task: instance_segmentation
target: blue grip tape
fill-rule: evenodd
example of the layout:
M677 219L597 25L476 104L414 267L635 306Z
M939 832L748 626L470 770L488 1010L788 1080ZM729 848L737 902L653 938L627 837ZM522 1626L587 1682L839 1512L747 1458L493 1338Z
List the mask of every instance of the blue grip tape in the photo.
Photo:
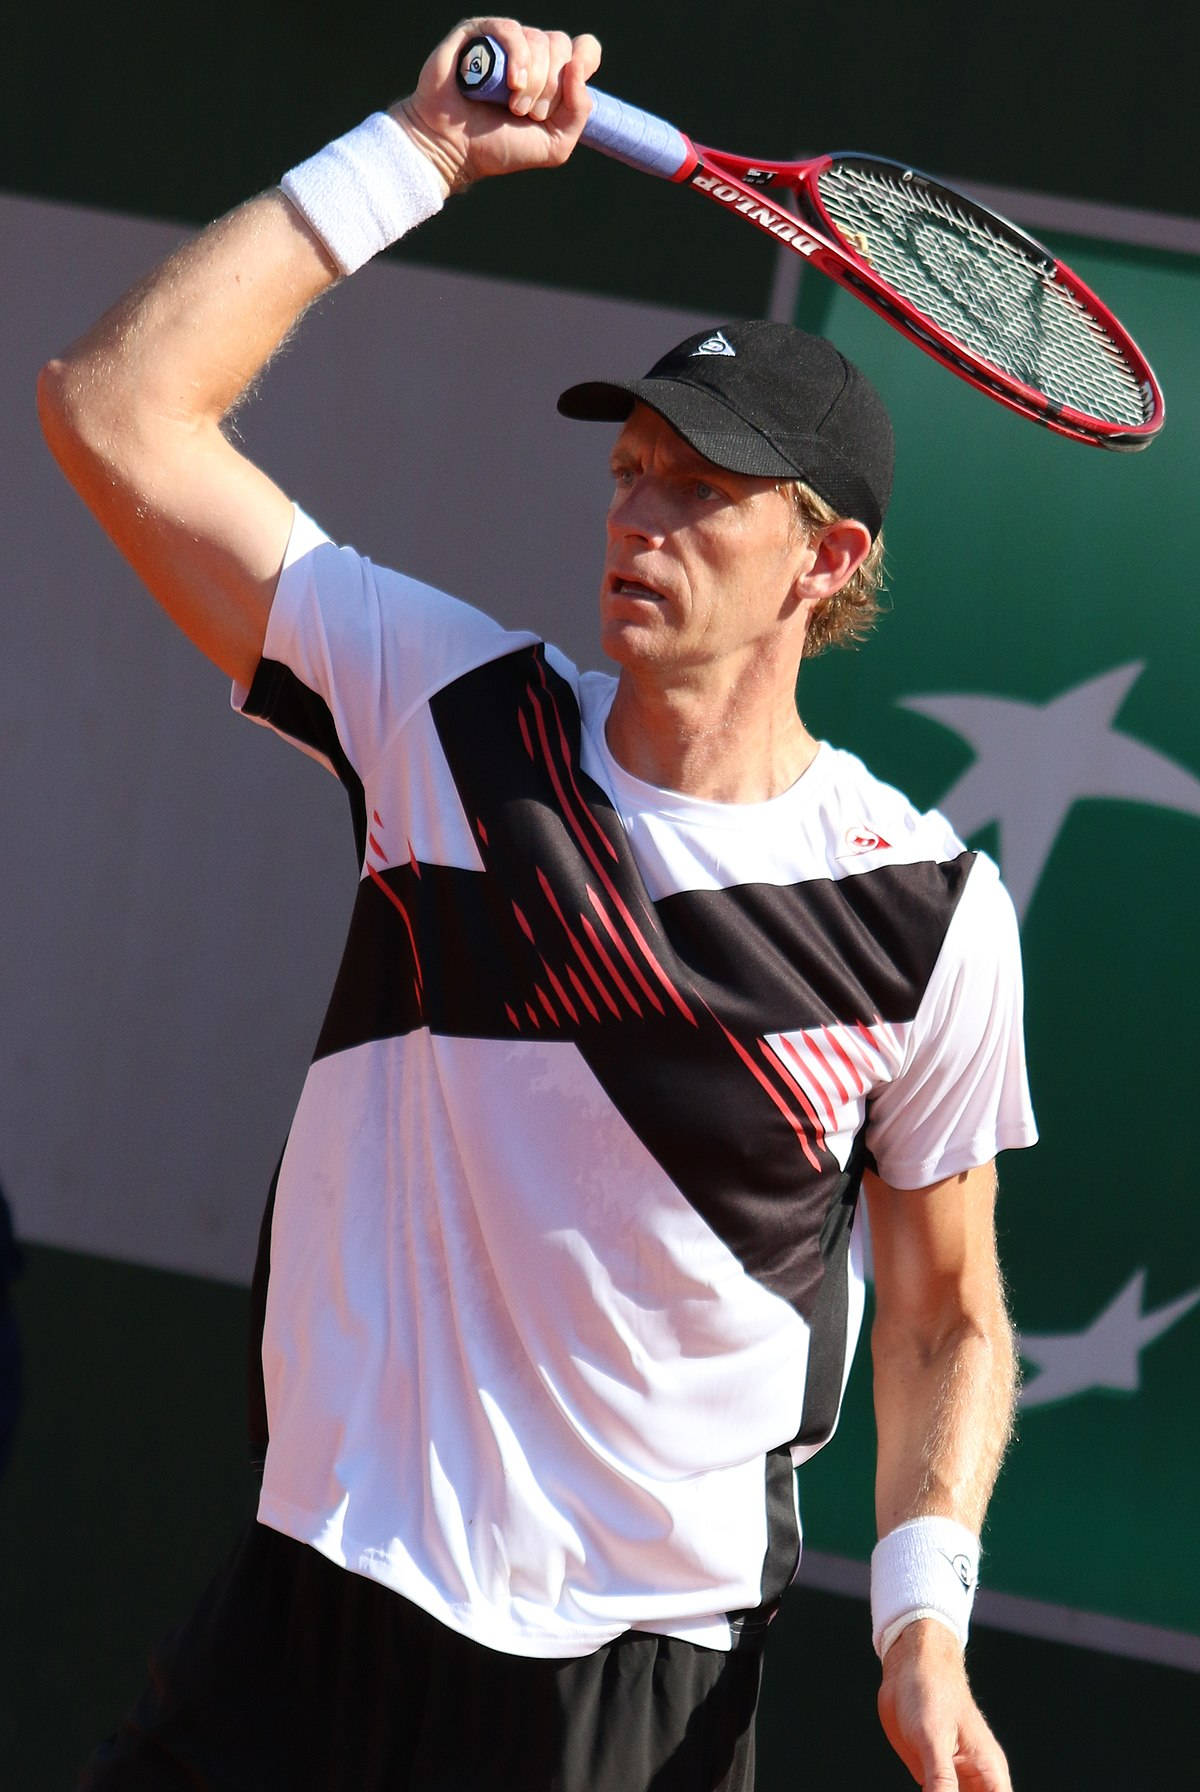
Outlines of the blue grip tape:
M592 88L593 112L582 132L582 141L603 153L647 173L670 179L693 157L692 146L684 135L662 118Z

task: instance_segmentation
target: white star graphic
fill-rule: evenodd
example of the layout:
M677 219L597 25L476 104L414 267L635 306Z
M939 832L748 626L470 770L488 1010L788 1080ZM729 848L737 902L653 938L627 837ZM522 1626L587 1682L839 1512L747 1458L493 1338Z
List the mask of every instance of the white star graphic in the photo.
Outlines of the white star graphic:
M975 750L975 760L938 803L964 838L994 820L999 825L1001 869L1019 916L1024 916L1068 811L1076 801L1089 798L1124 799L1200 816L1200 780L1180 765L1110 725L1144 664L1134 661L1071 688L1043 705L994 695L931 694L898 699L900 706L925 714L965 738Z
M1039 1372L1022 1390L1021 1405L1026 1408L1066 1399L1095 1388L1136 1392L1140 1387L1140 1351L1173 1326L1200 1301L1200 1287L1146 1314L1142 1310L1146 1270L1140 1268L1090 1325L1077 1332L1058 1334L1020 1333L1019 1351Z

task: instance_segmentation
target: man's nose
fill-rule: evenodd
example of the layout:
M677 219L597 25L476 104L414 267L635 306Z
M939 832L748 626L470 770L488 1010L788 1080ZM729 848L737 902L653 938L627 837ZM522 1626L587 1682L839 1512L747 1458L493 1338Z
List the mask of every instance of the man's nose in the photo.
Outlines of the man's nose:
M634 478L615 492L608 514L609 527L615 534L636 535L651 539L661 538L666 531L661 496L653 479L643 474Z

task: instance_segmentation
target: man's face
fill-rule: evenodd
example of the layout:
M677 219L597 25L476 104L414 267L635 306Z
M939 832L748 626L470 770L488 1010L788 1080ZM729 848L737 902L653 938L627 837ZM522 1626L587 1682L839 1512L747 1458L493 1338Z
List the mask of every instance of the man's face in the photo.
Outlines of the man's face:
M603 651L629 672L670 673L716 668L736 676L754 659L778 650L788 617L789 653L795 633L797 576L811 566L814 554L798 525L790 497L773 479L746 476L721 470L698 454L657 414L639 402L622 429L612 453L613 493L607 517L607 551L600 597Z

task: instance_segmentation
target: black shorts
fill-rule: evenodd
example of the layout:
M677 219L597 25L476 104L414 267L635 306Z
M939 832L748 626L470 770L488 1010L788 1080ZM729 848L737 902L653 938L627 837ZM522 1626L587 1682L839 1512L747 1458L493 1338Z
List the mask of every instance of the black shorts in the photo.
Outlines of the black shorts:
M187 1623L152 1655L150 1683L132 1713L86 1768L79 1792L749 1792L753 1784L753 1727L760 1680L760 1649L752 1644L725 1653L660 1636L631 1632L585 1657L546 1660L495 1652L456 1634L387 1588L331 1564L319 1552L253 1523Z

